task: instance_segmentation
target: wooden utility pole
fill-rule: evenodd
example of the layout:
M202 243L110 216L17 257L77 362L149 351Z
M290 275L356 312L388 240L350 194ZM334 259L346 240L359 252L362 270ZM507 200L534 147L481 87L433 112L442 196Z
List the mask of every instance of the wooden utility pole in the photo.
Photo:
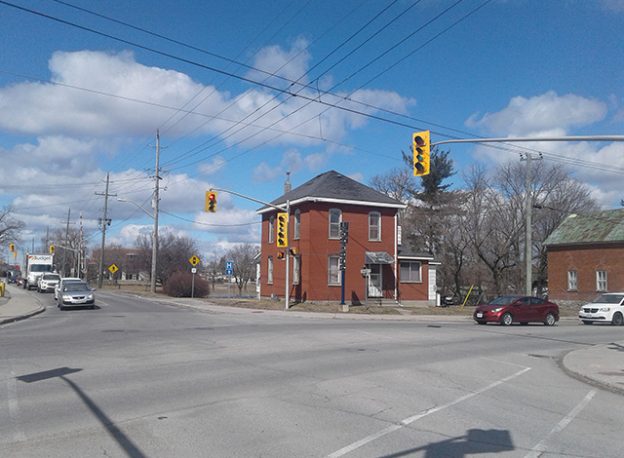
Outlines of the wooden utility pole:
M104 258L105 243L106 231L107 226L110 225L111 220L107 216L107 205L109 196L116 196L116 194L109 194L109 173L107 173L106 182L106 187L104 193L96 193L94 194L104 196L104 205L103 218L99 219L102 227L102 234L101 247L97 280L98 284L98 288L102 288L103 280Z
M157 129L156 157L155 168L155 185L153 197L153 214L154 224L152 236L152 260L151 267L150 290L153 294L156 292L157 261L158 251L158 227L159 205L159 179L160 181L159 170L160 140L159 133Z
M71 209L69 207L68 212L66 227L65 242L64 242L62 267L61 269L63 278L68 276L66 272L65 271L66 267L67 249L68 245L69 247L68 241L69 231L70 217L71 213Z

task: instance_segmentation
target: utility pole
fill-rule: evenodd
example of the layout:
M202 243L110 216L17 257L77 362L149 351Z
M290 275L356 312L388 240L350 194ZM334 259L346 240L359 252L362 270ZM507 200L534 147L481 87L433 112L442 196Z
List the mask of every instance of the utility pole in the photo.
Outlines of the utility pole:
M532 173L531 162L537 159L530 153L523 153L522 161L526 161L527 165L525 175L525 295L530 296L532 295L532 209L533 205L532 186ZM540 161L542 158L541 153L539 159Z
M63 278L68 276L65 271L66 265L66 259L68 243L68 238L69 230L70 218L71 210L69 207L68 211L67 222L66 227L65 242L64 241L65 248L63 248L63 253L62 269L62 274Z
M82 266L83 260L83 242L84 244L83 235L84 237L83 228L83 216L81 211L79 222L79 229L78 252L77 262L76 269L78 278L83 278L82 274L83 272Z
M154 212L153 214L154 224L152 236L152 259L151 268L150 289L151 293L156 293L156 287L157 264L158 248L158 227L159 205L159 179L160 181L159 170L160 142L159 130L157 130L156 156L155 167L155 185L152 204Z
M103 270L106 231L107 226L110 225L111 220L107 218L107 205L109 196L116 196L116 194L109 194L109 173L107 173L106 182L106 187L104 193L96 193L94 194L104 196L105 200L104 203L104 207L103 218L99 219L102 227L102 231L101 250L100 255L97 282L98 280L98 288L102 288L103 280Z

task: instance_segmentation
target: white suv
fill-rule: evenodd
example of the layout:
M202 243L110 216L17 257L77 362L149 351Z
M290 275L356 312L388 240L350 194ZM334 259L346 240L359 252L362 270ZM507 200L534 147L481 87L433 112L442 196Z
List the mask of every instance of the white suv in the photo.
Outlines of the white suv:
M60 280L60 275L56 273L44 273L39 279L37 286L37 291L41 293L50 291L51 293L55 289Z
M614 325L624 325L624 292L617 293L608 293L602 294L596 298L593 302L583 305L579 313L579 317L582 322L587 325L591 325L595 322L605 322Z

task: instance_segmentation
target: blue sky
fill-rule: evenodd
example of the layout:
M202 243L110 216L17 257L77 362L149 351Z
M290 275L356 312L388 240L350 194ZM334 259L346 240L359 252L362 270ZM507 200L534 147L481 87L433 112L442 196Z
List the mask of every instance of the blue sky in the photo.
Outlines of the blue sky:
M105 173L111 172L111 192L150 209L156 131L160 129L162 174L161 231L169 230L199 239L203 257L217 256L233 244L259 240L258 204L220 193L218 214L203 214L203 194L209 187L228 188L264 201L280 196L287 170L294 187L331 168L367 184L373 176L401 166L401 150L408 151L412 131L431 128L433 142L453 137L494 136L622 134L624 125L624 53L620 42L624 28L624 0L485 0L252 1L40 1L6 0L11 3L68 22L63 23L1 3L0 62L0 205L13 205L18 217L28 224L23 242L38 244L45 229L62 227L69 208L76 219L81 212L91 241L98 242L97 219L102 214ZM545 160L571 170L606 208L619 207L624 166L624 143L538 143L530 146L544 152ZM151 220L133 205L112 199L109 208L112 223L108 240L130 246L138 234L151 232ZM517 153L467 145L448 146L458 172L453 184L461 186L461 172L476 161L492 168L496 163L520 160ZM596 163L589 169L570 162L580 157Z

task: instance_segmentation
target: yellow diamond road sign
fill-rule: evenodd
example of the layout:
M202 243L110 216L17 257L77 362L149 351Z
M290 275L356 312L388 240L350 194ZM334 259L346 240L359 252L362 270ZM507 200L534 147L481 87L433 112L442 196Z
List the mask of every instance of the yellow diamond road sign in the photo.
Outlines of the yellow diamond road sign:
M193 255L190 259L189 257L189 261L191 265L195 266L200 263L200 259L197 256Z
M115 273L119 270L118 266L117 265L113 263L108 268L109 271L114 274Z

